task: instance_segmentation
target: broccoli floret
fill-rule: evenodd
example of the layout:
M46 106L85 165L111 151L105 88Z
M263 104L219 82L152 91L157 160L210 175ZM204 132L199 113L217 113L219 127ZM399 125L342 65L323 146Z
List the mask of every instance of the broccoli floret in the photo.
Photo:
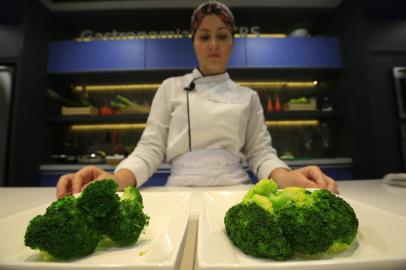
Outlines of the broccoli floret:
M272 209L272 205L266 197L254 194L252 198L231 207L227 212L225 216L224 221L226 232L233 244L246 254L257 257L267 258L271 258L275 260L286 260L293 256L293 252L282 231L278 220Z
M249 190L241 202L228 210L225 216L225 223L226 231L232 242L244 252L257 257L264 257L258 250L259 246L256 237L265 239L264 230L273 237L268 238L268 246L280 245L281 238L274 235L277 227L283 237L284 249L284 254L296 253L306 255L318 255L324 252L339 252L348 248L356 237L358 226L358 221L355 213L351 206L343 199L326 190L318 190L311 192L303 188L292 187L277 191L270 180L262 181ZM259 217L258 210L254 210L252 205L249 212L244 210L252 203L268 213L273 219L273 225L266 224ZM269 257L278 260L284 260L291 256L281 256ZM291 253L286 252L288 246ZM248 223L251 229L246 228Z
M119 246L127 246L136 243L145 226L147 226L149 222L149 218L143 211L142 197L138 190L134 187L127 187L124 191L119 204L118 207L112 210L105 220L104 226L104 233Z
M354 211L345 201L326 190L318 190L311 192L303 188L292 187L281 191L270 199L274 206L284 233L295 252L308 255L314 255L331 249L331 252L345 249L349 247L356 235L358 224ZM340 243L348 244L346 246Z
M102 237L101 232L93 227L93 219L89 217L77 207L76 200L73 196L67 196L55 202L48 207L45 214L34 217L30 222L28 226L24 237L26 246L43 251L58 259L67 260L78 257L82 257L91 254L95 249Z
M359 224L359 222L353 208L343 199L325 190L317 190L311 193L314 200L314 204L324 213L328 226L327 230L331 232L334 236L333 242L330 246L327 251L331 253L340 252L348 249L351 244L355 240Z
M122 195L121 200L133 200L138 201L142 206L143 204L143 199L141 194L137 188L131 187L127 187L124 191Z
M250 199L255 195L259 195L267 197L272 196L278 189L277 185L276 184L273 180L267 179L261 179L258 183L251 188L246 194L243 200L244 201L246 201Z
M110 211L118 206L120 199L118 195L116 194L118 187L117 183L115 181L110 179L108 179L101 181L95 181L87 186L78 199L78 207L85 210L90 214L96 217L105 217Z
M46 210L46 214L55 214L62 213L71 214L76 213L77 209L77 201L75 197L71 195L69 195L55 201L48 206Z

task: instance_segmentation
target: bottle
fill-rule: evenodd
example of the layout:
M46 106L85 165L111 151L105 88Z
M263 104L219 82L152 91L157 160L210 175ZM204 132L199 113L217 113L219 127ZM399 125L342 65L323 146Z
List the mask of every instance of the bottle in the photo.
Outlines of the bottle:
M279 96L277 95L276 94L275 109L274 107L275 112L280 112L282 111L282 107Z
M273 112L274 109L273 108L272 100L270 96L269 95L267 102L267 112Z

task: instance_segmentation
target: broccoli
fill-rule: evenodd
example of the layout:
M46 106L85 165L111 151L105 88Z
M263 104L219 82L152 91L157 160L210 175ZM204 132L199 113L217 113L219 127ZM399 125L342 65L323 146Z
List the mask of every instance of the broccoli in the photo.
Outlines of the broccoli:
M56 201L49 205L44 215L39 215L33 218L29 223L24 236L25 244L33 249L37 249L58 259L67 260L82 257L93 253L100 242L107 237L114 241L116 245L120 246L133 244L137 241L140 234L144 228L148 223L149 217L143 213L143 207L141 194L136 188L132 187L126 188L121 200L116 193L117 185L113 180L105 179L107 180L96 181L88 186L78 198L70 195Z
M272 236L267 244L269 257L276 260L285 260L290 258L293 253L307 255L319 255L325 252L333 253L342 251L348 248L355 239L358 227L358 220L352 207L343 199L325 190L316 190L311 192L303 188L293 187L278 191L275 184L272 180L261 180L247 192L241 203L230 208L226 213L224 220L226 231L233 243L245 253L257 257L264 257L257 251L258 245L258 239L264 238L264 230ZM236 215L234 207L238 209L243 207L253 201L263 209L267 210L270 214L261 216L265 221L257 218L258 213L252 209L244 215ZM285 250L291 249L291 253L285 252L285 256L275 256L275 246L282 243ZM251 230L247 229L248 219L250 223ZM277 230L283 237L274 235ZM273 227L268 224L272 219ZM235 236L243 234L245 238Z
M255 195L261 195L267 197L272 196L278 189L278 188L275 182L262 180L263 181L260 181L249 190L248 191L245 196L244 195L243 201L246 201L250 199Z
M105 217L110 211L118 206L120 199L116 193L118 189L117 183L113 180L109 179L106 179L102 181L95 181L86 187L78 199L78 207L79 207L87 211L92 215L98 217Z
M106 236L120 246L127 246L135 243L138 239L145 226L147 226L149 222L149 218L143 211L142 196L136 188L130 186L125 189L118 207L113 210L105 220L103 228Z
M335 237L327 252L332 253L340 252L348 249L356 237L359 222L353 208L344 200L325 190L315 190L312 194L315 204L323 213L323 211L329 215L325 215L328 225L327 230L337 237Z
M94 229L93 224L93 219L88 217L82 210L77 207L76 199L72 196L66 196L50 205L47 209L45 215L38 215L31 220L28 226L24 237L26 246L43 251L58 259L66 260L78 257L82 257L90 254L94 251L102 237L100 231Z
M245 253L252 256L266 258L271 258L275 260L286 260L293 256L293 251L282 232L281 227L270 202L266 197L259 195L253 195L251 199L245 201L231 207L227 212L224 220L226 232L233 244L241 249Z

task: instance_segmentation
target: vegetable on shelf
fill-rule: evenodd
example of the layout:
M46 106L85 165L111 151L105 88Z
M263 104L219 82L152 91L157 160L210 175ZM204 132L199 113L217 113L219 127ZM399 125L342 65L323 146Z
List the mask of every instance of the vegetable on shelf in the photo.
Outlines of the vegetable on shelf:
M47 89L47 95L52 98L61 102L65 106L62 106L61 110L61 114L64 115L97 115L97 108L93 106L92 105L86 98L77 96L76 95L76 99L72 99L61 96L60 94L55 91L51 89Z
M313 111L317 110L317 105L316 98L313 97L309 98L305 97L301 97L299 98L291 99L284 105L284 109L287 111Z
M150 111L150 107L147 103L142 105L132 101L128 99L128 98L121 95L117 95L115 101L111 101L110 104L112 107L117 109L117 114L138 113L147 113Z
M113 115L115 114L114 110L111 107L107 106L103 106L99 108L99 115Z
M93 105L87 100L88 99L82 97L78 97L77 100L67 98L62 96L58 93L55 91L51 89L47 89L47 92L48 96L61 102L65 105L69 107L88 107Z

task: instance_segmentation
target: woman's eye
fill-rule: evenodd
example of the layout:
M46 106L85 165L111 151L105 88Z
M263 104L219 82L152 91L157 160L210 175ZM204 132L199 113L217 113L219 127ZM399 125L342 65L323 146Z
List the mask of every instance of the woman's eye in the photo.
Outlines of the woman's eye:
M224 34L220 35L219 36L218 34L217 39L223 41L228 39L228 35Z
M200 36L199 39L203 41L208 41L210 38L210 36L207 36L203 35L205 36Z

